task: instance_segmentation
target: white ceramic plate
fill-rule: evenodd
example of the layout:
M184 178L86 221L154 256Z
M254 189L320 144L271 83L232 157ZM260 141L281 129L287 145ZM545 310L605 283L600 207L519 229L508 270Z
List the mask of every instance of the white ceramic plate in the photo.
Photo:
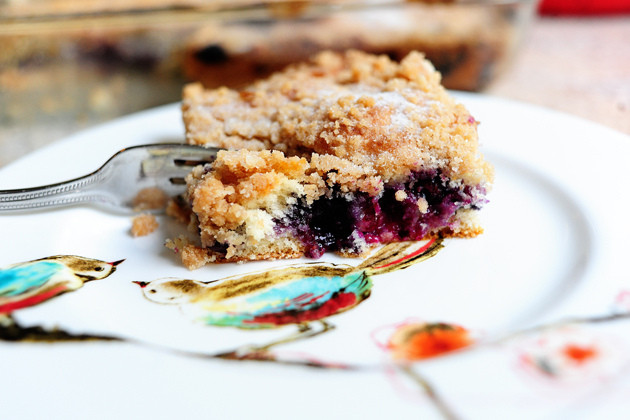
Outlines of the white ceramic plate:
M614 322L587 322L591 319L630 310L625 291L630 289L626 268L625 240L629 227L626 160L630 153L630 138L612 130L552 111L478 95L457 94L479 121L484 154L496 167L496 185L483 212L484 235L472 240L449 240L438 256L404 270L376 277L371 297L354 309L327 319L337 327L329 333L274 348L279 359L300 363L316 360L328 369L274 363L230 361L197 357L280 339L296 331L293 326L263 331L247 331L194 324L178 307L150 303L132 281L149 281L168 276L206 281L292 263L286 261L210 266L191 272L183 268L162 242L178 232L178 226L162 218L160 230L144 238L130 237L131 219L85 206L37 213L1 214L2 248L0 266L56 254L73 254L108 260L127 259L112 276L34 307L16 311L13 315L22 326L59 327L69 332L116 335L130 343L0 343L0 407L6 418L57 418L168 417L240 418L257 416L281 418L366 418L438 418L448 411L464 418L522 418L618 415L628 384L621 374L629 365L624 317ZM183 140L183 129L177 104L130 116L79 134L34 153L0 170L0 188L17 188L57 182L93 171L117 150L129 145ZM397 369L382 343L395 326L413 320L464 325L479 341L466 351L411 364L411 376ZM525 328L551 324L570 318L579 319L578 323L524 333ZM431 384L439 397L429 397L416 380L420 375ZM323 260L355 265L359 262L326 255ZM510 340L496 341L511 334L517 334Z

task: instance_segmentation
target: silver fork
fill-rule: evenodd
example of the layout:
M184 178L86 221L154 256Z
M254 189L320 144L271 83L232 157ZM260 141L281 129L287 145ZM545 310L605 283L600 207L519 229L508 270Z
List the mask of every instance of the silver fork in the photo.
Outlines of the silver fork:
M38 187L9 190L0 190L0 211L21 210L67 206L82 203L92 203L114 211L132 212L136 206L133 201L141 191L156 188L170 198L177 195L185 190L185 175L189 173L194 166L212 162L216 156L218 149L182 144L150 144L125 148L113 155L105 164L95 171L84 176L63 182ZM158 212L164 209L151 209Z

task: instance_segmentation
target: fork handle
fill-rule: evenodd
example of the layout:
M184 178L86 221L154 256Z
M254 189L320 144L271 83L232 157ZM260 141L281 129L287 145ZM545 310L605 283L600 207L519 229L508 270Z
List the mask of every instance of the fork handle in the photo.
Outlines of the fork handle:
M0 211L22 210L47 207L60 207L90 201L107 201L107 197L98 192L89 193L98 184L101 176L94 173L89 175L64 182L38 187L0 191Z

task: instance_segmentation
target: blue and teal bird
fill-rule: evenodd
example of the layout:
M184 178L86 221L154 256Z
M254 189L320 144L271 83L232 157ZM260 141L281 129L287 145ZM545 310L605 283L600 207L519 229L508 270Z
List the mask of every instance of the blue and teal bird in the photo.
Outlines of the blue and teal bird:
M72 255L60 255L14 264L0 269L0 321L11 322L10 314L16 310L32 306L38 304L61 294L79 289L87 282L105 278L112 274L123 260L109 262Z
M257 329L278 327L289 324L297 324L301 331L309 331L308 324L313 321L321 321L326 331L330 326L323 321L328 317L352 309L370 296L373 276L402 269L435 255L442 248L441 239L433 239L426 243L406 242L388 244L357 266L341 265L321 262L288 266L265 271L230 277L209 282L187 279L164 278L148 282L134 282L142 286L144 297L156 303L180 305L198 320L208 325L236 327L243 329Z

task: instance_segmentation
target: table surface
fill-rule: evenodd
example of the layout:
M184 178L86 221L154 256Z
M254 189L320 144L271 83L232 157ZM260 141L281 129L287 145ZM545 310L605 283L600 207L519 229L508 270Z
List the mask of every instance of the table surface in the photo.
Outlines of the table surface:
M630 28L630 14L618 17L578 18L537 18L527 34L521 49L515 57L508 70L487 90L488 94L509 98L561 111L594 121L630 135Z
M522 46L507 69L484 93L525 102L561 111L591 120L630 135L630 45L627 41L630 37L630 15L613 17L569 18L537 17L525 36ZM80 130L85 127L69 128L48 131L45 136L33 136L26 138L18 132L0 137L0 167L40 147Z

